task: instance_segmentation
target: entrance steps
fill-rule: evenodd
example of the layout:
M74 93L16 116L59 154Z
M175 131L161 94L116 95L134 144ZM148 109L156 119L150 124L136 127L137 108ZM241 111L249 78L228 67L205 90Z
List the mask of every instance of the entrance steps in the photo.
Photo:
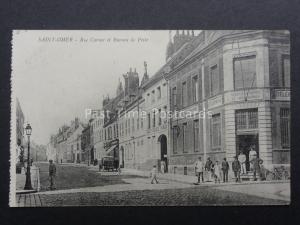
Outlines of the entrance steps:
M241 180L249 181L253 181L254 180L254 176L253 172L248 171L247 173L243 174L240 175Z

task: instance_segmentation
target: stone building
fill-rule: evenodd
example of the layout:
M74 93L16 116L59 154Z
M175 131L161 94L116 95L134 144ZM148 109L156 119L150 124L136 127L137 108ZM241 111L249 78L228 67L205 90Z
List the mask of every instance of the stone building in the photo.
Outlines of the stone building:
M82 131L84 130L85 126L80 122L78 118L74 118L76 119L71 122L71 125L68 132L71 133L68 135L67 142L67 157L71 162L76 163L80 163L82 160L82 156L83 152L81 146L81 139Z
M146 149L146 144L144 134L145 129L144 124L144 119L141 114L143 110L144 106L144 101L142 98L141 90L139 82L139 77L137 72L131 70L123 76L125 81L125 90L123 98L118 102L118 114L119 148L119 162L121 167L141 169L146 162L147 158L144 156L147 154ZM147 81L148 78L146 73L142 80L142 83ZM126 84L131 84L131 85L126 88Z
M281 165L289 166L290 160L290 60L290 44L289 33L285 31L243 31L203 31L197 36L190 39L179 49L179 53L170 57L170 71L165 78L169 81L171 111L177 113L184 112L185 116L174 118L169 121L170 131L169 171L173 173L188 174L194 174L193 164L198 156L202 156L204 160L210 157L213 161L220 160L225 157L230 161L242 150L247 156L247 166L249 170L249 149L253 148L264 162L265 167L272 169L274 166ZM187 116L189 112L193 116Z
M82 162L86 163L87 164L93 163L94 159L93 147L91 143L92 128L91 127L92 119L90 119L87 125L82 131L81 140L82 158Z
M24 156L25 155L24 148L24 124L25 120L24 115L19 101L16 97L16 142L17 146L16 149L17 153L16 154L17 158L17 162L20 161L20 157L20 156L23 157L23 159L21 159L21 161L24 160Z
M165 73L166 66L164 66L146 82L141 86L143 91L142 96L144 100L145 124L145 143L147 151L146 157L147 164L148 169L155 164L160 169L161 162L164 161L167 166L168 164L168 143L169 139L167 113L169 109L168 104L168 86L167 82L164 77ZM167 167L165 167L166 171L167 173Z

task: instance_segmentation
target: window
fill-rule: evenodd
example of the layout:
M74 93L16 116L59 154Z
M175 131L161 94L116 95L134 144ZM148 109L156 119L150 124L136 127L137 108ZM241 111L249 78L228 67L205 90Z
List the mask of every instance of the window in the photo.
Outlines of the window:
M158 125L160 126L162 124L161 113L161 109L159 109L158 112Z
M178 134L178 130L177 126L174 126L172 130L173 132L173 139L172 137L173 141L173 153L176 154L177 152L177 142Z
M152 91L151 102L154 103L155 101L155 90Z
M173 87L172 92L172 100L173 98L172 104L174 108L176 107L177 103L177 91L176 87Z
M130 117L128 120L128 134L130 134Z
M193 141L194 150L195 152L199 151L199 120L194 120L193 125L193 137L194 143Z
M156 123L156 117L155 119L156 114L155 116L156 112L157 111L153 111L153 127L155 127Z
M182 132L183 138L182 136L183 144L183 152L187 152L187 147L186 149L187 145L186 147L187 141L187 123L183 123L183 128Z
M161 99L161 87L158 87L157 90L157 99Z
M257 108L253 109L248 109L236 110L236 116L235 114L236 120L236 128L237 130L250 129L257 129L258 127L258 115Z
M283 86L286 87L290 87L290 57L288 55L284 55L282 59L283 69L283 75L282 73L283 77L282 79L283 81Z
M186 82L183 82L182 85L182 106L186 106L187 104L187 99L188 101L187 96L187 86Z
M280 111L280 123L281 139L281 143L283 148L289 148L290 146L290 109L288 108L281 108Z
M248 57L243 57L235 58L234 61L234 88L236 89L240 89L256 87L256 57L254 56L246 56Z
M192 83L193 87L192 85L193 100L194 104L196 102L198 102L199 95L198 86L199 85L198 82L198 77L196 76L194 77L193 77L192 81L193 81Z
M132 132L134 132L135 128L135 126L134 121L135 123L134 118L132 118Z
M221 146L221 118L220 114L216 114L212 116L211 123L211 142L212 150L215 150L220 148Z
M210 82L211 82L210 84L211 96L213 96L219 93L219 74L217 65L216 65L212 67L211 68L211 77Z
M151 117L150 113L147 114L148 118L148 129L152 128L151 127Z

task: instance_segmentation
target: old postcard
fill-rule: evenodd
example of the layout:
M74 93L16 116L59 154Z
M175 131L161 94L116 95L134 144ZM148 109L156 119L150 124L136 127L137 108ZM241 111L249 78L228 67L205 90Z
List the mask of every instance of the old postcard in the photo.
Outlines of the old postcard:
M290 32L285 30L198 30L14 30L12 42L11 162L10 207L84 206L163 206L252 205L288 205L290 201L290 46Z

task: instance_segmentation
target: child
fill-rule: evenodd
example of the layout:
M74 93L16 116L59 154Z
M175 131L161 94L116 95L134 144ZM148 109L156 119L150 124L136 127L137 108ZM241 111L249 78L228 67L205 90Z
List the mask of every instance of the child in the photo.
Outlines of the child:
M157 180L157 172L156 165L154 165L150 173L151 180L151 184L153 184L154 179L157 185L159 182Z
M221 177L221 169L220 165L218 161L217 160L214 166L215 183L218 183L216 182L220 183Z

